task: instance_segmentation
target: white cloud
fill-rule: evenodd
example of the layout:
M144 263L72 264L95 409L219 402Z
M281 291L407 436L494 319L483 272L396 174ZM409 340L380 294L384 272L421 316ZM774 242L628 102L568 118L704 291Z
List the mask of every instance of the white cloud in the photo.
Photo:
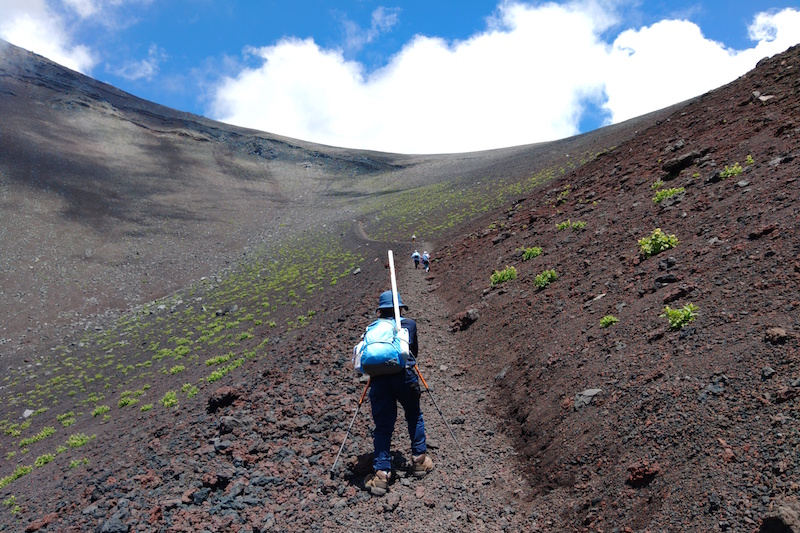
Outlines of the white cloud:
M372 12L371 19L371 26L367 30L363 29L354 22L349 20L342 21L345 31L345 49L349 51L357 51L363 48L367 44L373 41L383 33L387 32L399 22L400 8L392 8L378 7Z
M73 30L83 22L94 22L106 27L123 27L130 23L118 9L132 5L133 9L151 3L155 0L0 0L0 38L18 46L43 56L61 65L88 75L98 62L98 53L85 44L75 44ZM153 63L153 56L143 60L139 66L147 69L147 62Z
M223 121L323 143L401 152L466 151L539 141L576 134L580 108L584 97L598 97L602 90L602 71L599 67L607 46L596 38L615 20L611 14L593 18L594 11L550 4L535 9L518 4L503 5L487 31L461 42L451 44L439 39L419 36L406 45L386 66L367 77L361 64L346 61L340 51L320 49L313 41L285 40L273 46L256 50L264 65L227 78L217 91L210 114ZM573 28L566 34L563 27Z
M148 58L136 61L129 61L117 68L108 67L109 71L128 80L138 80L142 79L150 81L159 73L159 65L167 59L167 54L155 44L151 44L148 51Z
M63 4L70 10L74 12L82 19L95 18L99 18L101 23L107 23L111 21L108 18L110 13L113 13L114 9L126 5L145 5L150 3L154 0L62 0Z
M577 134L586 106L599 107L613 123L684 100L725 84L754 67L761 58L778 53L800 41L800 10L787 9L756 14L748 29L753 46L739 51L705 37L698 26L687 20L665 20L646 26L626 29L617 8L633 6L632 0L580 0L534 4L511 0L501 0L495 13L486 20L486 29L462 41L448 42L434 36L417 35L381 68L371 72L349 56L391 30L400 22L401 9L374 9L369 29L342 20L346 35L341 49L323 49L312 40L284 39L272 46L246 49L259 61L257 68L240 67L210 90L208 115L230 123L327 144L407 153L469 151L551 140ZM109 33L136 21L137 10L154 0L0 0L0 37L78 71L90 74L99 54L74 40L73 28L100 23ZM115 73L132 80L154 80L167 54L154 44L145 59L124 64Z
M638 30L626 30L616 38L609 56L609 71L605 82L608 99L604 107L611 113L611 122L619 122L691 98L728 83L753 68L760 59L782 52L800 41L800 11L788 9L775 13L759 13L749 28L750 38L757 44L752 48L736 51L703 36L699 27L689 21L666 20Z
M588 104L600 105L614 123L676 103L727 83L755 66L759 59L785 50L800 40L800 12L792 9L757 15L749 29L755 46L738 52L705 37L697 25L685 20L664 20L650 26L622 31L610 44L600 37L620 23L613 3L588 0L565 4L545 3L537 6L510 1L499 4L497 14L487 20L487 30L461 42L449 43L433 37L417 36L381 69L367 74L361 64L345 60L341 51L320 49L313 41L287 40L254 51L264 64L224 79L211 103L210 115L226 122L327 144L407 153L469 151L550 140L578 134L581 114Z
M94 54L87 46L72 44L69 32L63 18L51 10L45 0L0 0L0 35L4 40L38 54L69 68L84 73L89 73L97 61Z
M87 18L97 14L101 9L102 7L97 0L64 0L64 4L73 10L82 18Z

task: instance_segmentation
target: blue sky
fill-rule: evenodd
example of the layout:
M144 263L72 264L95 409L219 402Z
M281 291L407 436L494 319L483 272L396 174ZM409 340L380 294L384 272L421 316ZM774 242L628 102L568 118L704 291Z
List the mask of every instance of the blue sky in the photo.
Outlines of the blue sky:
M0 0L0 38L153 102L233 124L330 145L407 153L465 152L558 139L637 116L719 87L752 69L758 61L800 43L800 8L795 1L749 0L682 1L586 0L550 2L437 0L423 2L280 0Z

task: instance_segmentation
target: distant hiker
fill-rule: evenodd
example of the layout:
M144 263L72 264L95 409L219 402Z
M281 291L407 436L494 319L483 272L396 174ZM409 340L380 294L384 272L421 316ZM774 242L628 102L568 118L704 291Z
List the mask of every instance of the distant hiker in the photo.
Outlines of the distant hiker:
M373 462L374 473L367 477L364 484L371 494L380 496L386 493L392 476L392 458L390 452L390 446L397 416L397 401L401 404L404 411L411 444L413 475L417 477L423 477L433 469L434 465L427 453L425 429L423 415L420 409L420 383L414 370L418 351L417 326L415 321L407 318L401 318L401 327L408 331L408 344L410 353L404 368L398 372L370 377L371 383L369 395L375 428L373 436L374 451ZM376 313L379 319L390 320L394 325L393 299L392 290L380 294L378 307ZM399 307L402 311L409 309L398 296Z
M424 250L422 257L422 262L426 272L428 272L430 268L430 256L428 252Z
M416 240L416 235L414 234L412 234L412 242L415 242Z
M421 257L421 256L417 250L414 250L414 251L411 257L414 262L415 268L416 269L418 269L420 263Z

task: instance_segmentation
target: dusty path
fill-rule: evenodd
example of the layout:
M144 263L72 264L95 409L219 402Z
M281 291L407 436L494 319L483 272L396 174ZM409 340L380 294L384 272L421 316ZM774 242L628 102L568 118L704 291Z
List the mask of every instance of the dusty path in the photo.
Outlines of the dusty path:
M435 472L421 480L409 479L400 468L387 496L366 498L356 506L358 512L347 515L354 520L340 520L338 524L352 531L513 531L536 530L536 523L522 505L527 490L516 462L513 447L497 425L498 421L487 413L487 396L491 383L476 383L459 361L459 350L449 330L449 320L445 307L436 294L435 288L438 284L435 271L426 274L422 268L415 270L409 255L414 248L431 250L431 244L419 242L396 248L411 247L406 255L404 250L395 252L399 292L410 309L406 315L417 320L420 346L419 366L437 404L457 438L462 454L429 395L423 394L422 407L425 418L430 453L436 464ZM392 443L396 464L408 459L408 438L401 408ZM371 425L368 402L358 426ZM364 444L369 443L369 435L364 435Z

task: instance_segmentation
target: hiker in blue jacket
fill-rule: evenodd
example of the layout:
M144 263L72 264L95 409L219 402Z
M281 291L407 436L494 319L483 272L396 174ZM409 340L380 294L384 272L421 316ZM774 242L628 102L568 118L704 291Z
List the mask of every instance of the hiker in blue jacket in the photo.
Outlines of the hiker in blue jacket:
M414 251L411 256L413 261L414 261L415 269L418 269L420 263L421 257L421 256L417 250L414 250Z
M417 477L423 477L433 469L434 465L427 453L424 421L420 406L421 389L415 369L418 350L417 327L415 320L401 317L401 327L408 330L410 355L404 370L398 373L371 377L369 396L375 428L373 436L374 451L373 464L374 473L366 478L365 487L374 495L382 495L387 492L392 473L392 463L390 451L391 440L397 416L397 401L403 406L411 443L413 475ZM394 318L392 291L388 290L380 294L378 307L376 313L379 318ZM402 301L398 292L399 307L402 311L409 309Z
M430 256L428 252L429 251L424 251L422 255L422 260L423 266L426 272L428 272L430 268Z

